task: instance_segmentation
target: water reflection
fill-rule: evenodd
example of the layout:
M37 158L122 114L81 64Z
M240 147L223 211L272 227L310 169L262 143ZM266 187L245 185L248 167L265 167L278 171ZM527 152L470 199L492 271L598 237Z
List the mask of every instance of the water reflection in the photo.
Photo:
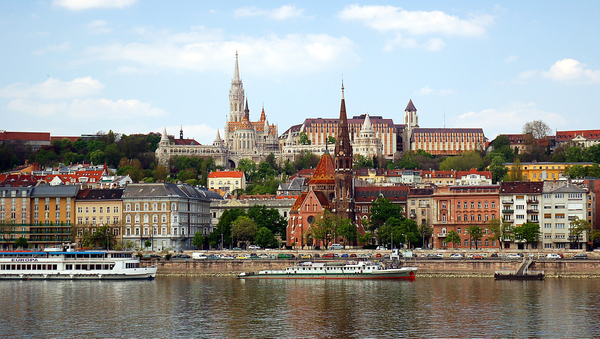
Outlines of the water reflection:
M160 278L154 281L133 282L63 281L0 281L0 337L72 337L76 336L125 338L160 337L236 338L241 337L270 338L339 338L458 337L600 337L600 327L596 326L600 304L600 287L596 280L575 279L536 281L496 281L489 279L418 278L415 282L395 281L274 280L241 280L226 278Z

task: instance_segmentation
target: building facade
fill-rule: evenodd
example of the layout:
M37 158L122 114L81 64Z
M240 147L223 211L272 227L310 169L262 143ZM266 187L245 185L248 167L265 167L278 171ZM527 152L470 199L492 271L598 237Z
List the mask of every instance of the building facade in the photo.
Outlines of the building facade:
M204 192L186 184L154 183L152 184L129 184L122 195L124 227L123 241L126 247L145 248L146 241L150 241L151 246L147 249L159 251L167 249L178 250L193 249L192 240L197 231L207 235L211 228L210 211L210 200Z
M209 173L208 179L208 189L219 189L223 191L227 191L231 193L238 189L246 190L246 182L245 173L241 171L217 171Z
M542 201L543 209L543 217L542 221L543 225L541 241L544 249L584 248L589 239L589 235L585 231L578 239L572 234L570 222L576 219L588 220L588 191L582 188L564 181L560 182L548 182L544 182Z
M491 220L499 217L500 212L499 207L499 185L488 185L484 186L461 186L443 187L436 190L433 195L433 248L464 248L498 247L497 241L489 239L491 235L487 230L486 224ZM475 244L467 232L469 227L475 225L481 227L485 230L482 238ZM454 231L460 236L460 244L449 243L445 241L450 231Z
M76 222L74 227L76 228L75 237L75 242L81 247L81 241L86 233L95 234L99 227L107 226L106 230L110 233L111 242L111 246L122 245L122 230L123 226L122 219L122 199L123 189L85 189L79 191L75 200L76 211L75 214Z
M502 220L507 223L512 227L517 227L521 226L525 223L530 222L540 224L542 211L541 206L542 200L543 182L501 182L500 187L499 196L501 208L501 212ZM517 249L525 249L526 244L522 242L508 241L504 241L504 248L509 249L513 247ZM538 248L538 243L530 244L531 248Z
M505 163L505 165L508 169L510 175L511 171L520 170L522 174L522 181L531 181L558 180L564 178L566 169L570 166L579 165L586 167L587 166L591 166L595 163L589 162L570 163L548 162L526 162L522 163Z

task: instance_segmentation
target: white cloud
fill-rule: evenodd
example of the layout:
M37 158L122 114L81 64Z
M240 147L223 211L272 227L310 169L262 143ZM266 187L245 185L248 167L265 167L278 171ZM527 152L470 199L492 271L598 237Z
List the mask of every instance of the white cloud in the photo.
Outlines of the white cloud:
M504 59L505 64L506 63L510 63L515 62L518 60L518 56L512 55L509 56Z
M543 120L553 129L565 125L566 121L558 114L541 110L535 103L512 102L503 107L486 109L478 112L469 112L462 114L452 122L454 126L461 127L482 127L488 139L492 139L499 134L521 133L522 126L528 121L537 120Z
M18 83L10 85L4 88L0 89L0 97L11 98L35 98L44 99L73 98L82 97L99 94L103 89L105 85L89 76L88 77L78 78L71 81L65 82L57 79L51 78L42 83L31 86L25 83Z
M42 56L44 55L48 52L62 52L70 50L71 46L69 41L68 43L68 41L58 45L51 45L41 49L39 49L31 53L37 56Z
M105 9L114 9L112 8L120 9L131 6L137 2L137 0L53 0L53 5L55 6L64 7L71 10L82 10L98 8Z
M107 27L107 22L104 20L94 20L90 22L89 22L86 26L91 33L98 34L104 34L109 33L113 30L111 28Z
M433 89L427 86L424 87L415 92L416 95L428 95L432 94L441 95L447 95L452 94L455 92L451 89L441 89L439 90Z
M88 47L84 52L90 60L124 60L137 62L147 67L164 67L202 71L215 70L230 72L236 51L240 53L240 59L244 66L244 70L251 73L264 73L278 74L282 72L297 74L334 68L351 67L360 61L354 49L355 45L351 40L345 37L336 38L325 34L292 34L282 37L273 35L265 37L255 38L244 36L237 37L233 40L225 40L221 30L205 30L173 34L164 33L152 34L144 29L144 35L153 42L145 43L132 43L124 45L118 43Z
M545 77L556 81L577 80L590 80L594 82L600 82L600 70L585 69L586 65L574 59L564 59L558 61L550 67L549 71L540 73Z
M522 72L518 75L518 80L524 80L541 77L559 82L573 82L596 83L600 83L600 70L595 70L586 68L587 65L576 60L567 58L556 62L552 65L548 71L544 71L530 70Z
M116 73L121 74L134 74L139 75L150 74L154 74L158 73L154 70L153 70L146 68L140 68L128 66L121 66L123 67L119 67Z
M467 20L438 11L408 11L399 7L389 6L372 6L370 5L362 6L356 4L345 7L338 15L342 20L361 22L367 26L382 32L395 31L403 31L414 35L433 34L441 34L449 36L483 36L486 32L486 27L491 25L494 21L494 17L489 15L475 15Z
M288 4L281 7L270 10L263 10L256 7L244 7L234 10L234 17L241 17L263 16L275 20L283 20L291 18L302 18L303 16L304 9L300 8L296 8L296 5Z

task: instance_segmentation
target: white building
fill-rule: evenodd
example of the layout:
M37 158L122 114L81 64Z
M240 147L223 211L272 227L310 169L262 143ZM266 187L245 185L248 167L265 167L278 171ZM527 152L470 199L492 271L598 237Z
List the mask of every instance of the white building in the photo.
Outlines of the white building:
M587 220L588 202L588 191L582 188L565 181L551 182L547 180L544 184L542 203L543 207L543 216L542 241L545 249L561 249L573 247L580 248L584 248L589 238L589 234L583 234L579 239L575 239L571 233L570 228L570 223L572 220L579 219Z

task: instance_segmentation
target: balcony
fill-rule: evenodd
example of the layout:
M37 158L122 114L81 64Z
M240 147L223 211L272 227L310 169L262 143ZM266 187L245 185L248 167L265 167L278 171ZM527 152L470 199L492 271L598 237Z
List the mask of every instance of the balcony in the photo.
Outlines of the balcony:
M510 223L514 223L514 220L510 219L512 220L504 220L504 222Z
M529 214L535 214L539 213L539 210L535 209L536 210L532 209L528 209L527 212Z
M512 200L504 200L503 199L502 204L512 204L515 202Z
M510 214L514 213L514 210L512 209L504 209L503 208L502 213L506 214Z
M438 233L437 236L439 238L443 238L447 237L447 233Z
M411 212L410 217L411 219L415 219L416 218L416 214L412 213Z
M540 200L534 199L527 199L527 203L538 203L539 201Z

